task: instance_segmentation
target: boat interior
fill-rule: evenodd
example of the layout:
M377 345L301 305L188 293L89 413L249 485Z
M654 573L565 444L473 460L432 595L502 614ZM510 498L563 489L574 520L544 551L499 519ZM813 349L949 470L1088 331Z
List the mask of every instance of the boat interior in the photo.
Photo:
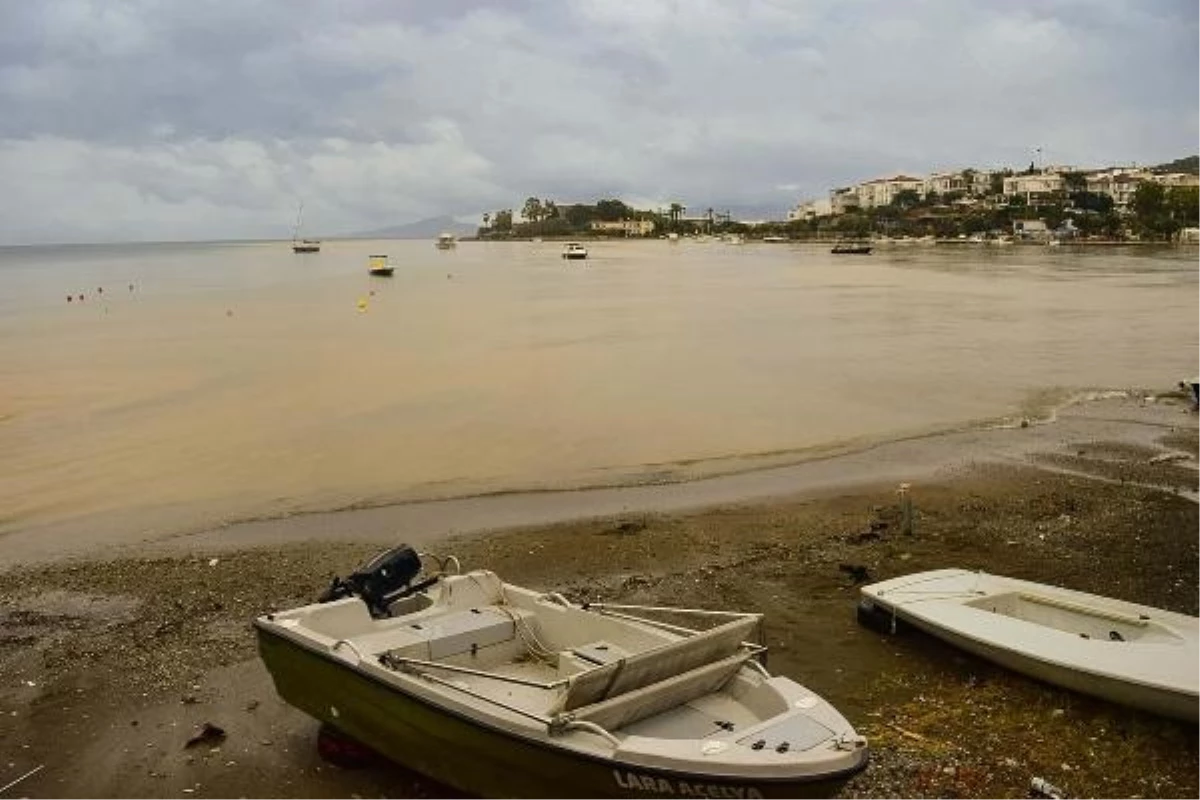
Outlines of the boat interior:
M966 605L1089 639L1118 642L1164 643L1183 640L1175 632L1145 616L1136 616L1113 610L1073 603L1067 600L1026 592L1015 591L992 594L966 603Z
M430 681L546 724L553 731L586 725L615 742L632 735L672 739L722 738L758 750L805 751L840 734L823 724L824 713L807 713L826 703L793 683L771 678L755 660L765 649L754 642L761 630L761 615L701 612L713 627L700 631L623 612L628 606L575 606L556 594L540 593L503 583L494 573L480 570L441 578L432 586L390 604L387 617L375 618L358 598L346 598L274 614L272 621L336 655L394 674L417 674ZM779 687L784 683L798 690L790 694Z

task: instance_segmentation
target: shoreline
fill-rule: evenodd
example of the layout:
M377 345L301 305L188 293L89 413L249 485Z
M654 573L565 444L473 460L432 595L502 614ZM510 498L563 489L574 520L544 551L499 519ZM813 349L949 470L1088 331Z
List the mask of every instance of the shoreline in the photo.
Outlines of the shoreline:
M706 507L659 511L629 509L589 518L439 534L420 544L408 529L381 527L365 536L354 513L332 515L297 538L236 529L96 552L85 558L16 566L0 575L0 670L11 679L0 684L0 785L39 767L16 791L28 797L231 796L259 797L454 796L453 792L390 764L349 772L321 762L314 749L315 722L281 702L255 655L249 621L258 614L311 601L333 574L345 574L375 552L402 541L458 555L465 566L490 568L512 583L562 592L573 599L764 611L772 672L796 678L840 708L872 743L872 763L840 795L844 797L1025 796L1031 777L1042 777L1076 796L1191 796L1198 782L1196 727L1153 717L1037 683L922 637L884 637L854 623L855 585L842 565L861 566L873 581L945 565L982 569L1196 615L1198 505L1181 491L1196 488L1197 418L1181 403L1110 398L1046 425L994 431L913 485L916 534L901 535L894 483L834 483L787 495L722 500ZM225 738L197 749L185 744L205 722L222 727ZM869 460L840 464L848 473L877 465Z
M504 491L444 498L421 499L190 525L177 519L159 520L151 513L99 515L19 529L0 536L0 562L11 567L91 557L101 552L127 555L179 553L193 547L235 549L309 541L367 541L387 544L401 531L418 544L431 544L454 535L487 533L516 527L593 519L625 513L677 513L733 503L762 502L780 498L817 498L844 491L919 482L978 463L1027 461L1033 453L1053 450L1063 438L1123 439L1148 445L1163 428L1196 426L1178 392L1151 393L1133 390L1083 393L1051 409L1044 420L966 427L894 439L776 466L758 466L699 477L577 488ZM1195 498L1195 488L1180 488Z

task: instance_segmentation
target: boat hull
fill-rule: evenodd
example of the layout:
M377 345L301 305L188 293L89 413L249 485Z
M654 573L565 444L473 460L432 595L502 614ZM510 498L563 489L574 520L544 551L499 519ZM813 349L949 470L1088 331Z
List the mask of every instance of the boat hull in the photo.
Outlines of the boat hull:
M617 759L595 757L495 729L404 692L258 626L259 651L280 696L290 704L358 740L391 760L463 792L490 797L617 797L687 796L720 798L793 797L827 797L837 792L865 763L852 771L810 780L762 781L677 773L621 763Z
M385 268L383 269L373 269L369 270L369 274L373 276L384 277L389 277L393 276L394 268Z
M292 249L294 253L314 253L320 251L320 247L313 245L294 245Z

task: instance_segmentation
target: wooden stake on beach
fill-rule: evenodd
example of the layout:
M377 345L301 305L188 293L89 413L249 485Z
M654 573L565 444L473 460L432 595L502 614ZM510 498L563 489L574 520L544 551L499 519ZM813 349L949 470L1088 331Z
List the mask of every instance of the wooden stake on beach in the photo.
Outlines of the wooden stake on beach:
M910 492L910 484L906 483L901 483L898 489L898 493L900 497L901 523L901 533L907 535L913 535L913 521L912 500Z

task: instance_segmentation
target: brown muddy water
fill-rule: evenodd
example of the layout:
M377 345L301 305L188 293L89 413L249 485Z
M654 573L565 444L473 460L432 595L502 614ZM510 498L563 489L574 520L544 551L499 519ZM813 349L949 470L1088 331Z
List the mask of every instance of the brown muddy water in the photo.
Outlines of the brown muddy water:
M884 246L868 257L833 256L819 245L597 242L587 262L563 262L556 243L464 243L445 253L423 241L334 241L317 254L294 255L285 243L0 248L0 533L126 514L165 530L259 516L485 492L663 481L791 461L898 437L1042 415L1081 391L1132 386L1169 387L1197 370L1196 249ZM387 252L398 269L391 280L367 276L367 256Z

